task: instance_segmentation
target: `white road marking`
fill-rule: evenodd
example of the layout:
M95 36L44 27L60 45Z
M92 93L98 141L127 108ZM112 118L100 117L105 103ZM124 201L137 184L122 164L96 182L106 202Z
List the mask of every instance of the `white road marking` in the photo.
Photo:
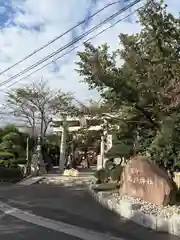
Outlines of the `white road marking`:
M28 212L20 210L20 209L12 207L11 206L0 201L0 211L4 212L4 213L17 218L26 222L27 222L43 227L50 229L67 234L85 240L124 240L121 238L116 237L108 235L107 235L83 228L75 226L58 221L57 221L39 216L37 216Z

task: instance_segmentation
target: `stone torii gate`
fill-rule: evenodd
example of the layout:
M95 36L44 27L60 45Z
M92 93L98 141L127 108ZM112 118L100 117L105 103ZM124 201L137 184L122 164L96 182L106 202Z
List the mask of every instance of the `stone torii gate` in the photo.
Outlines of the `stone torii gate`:
M66 147L66 141L68 132L74 133L77 132L82 129L85 128L89 131L98 131L102 132L101 137L100 155L99 158L98 165L100 165L98 168L104 167L103 166L105 150L105 142L108 138L108 127L107 120L104 118L85 116L82 117L84 118L76 117L71 117L67 115L64 114L59 117L54 117L52 118L53 126L53 132L57 133L60 132L61 134L60 155L59 168L60 172L64 170L65 163L66 161L65 157ZM113 143L109 143L109 148L111 148Z

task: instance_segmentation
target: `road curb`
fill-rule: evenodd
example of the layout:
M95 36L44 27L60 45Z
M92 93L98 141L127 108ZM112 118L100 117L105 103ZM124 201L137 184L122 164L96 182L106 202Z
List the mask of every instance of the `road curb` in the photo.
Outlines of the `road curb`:
M24 179L21 181L15 184L20 185L25 185L26 186L36 184L43 180L44 178L45 180L45 176L43 176L31 177L33 176L29 177L25 179Z
M120 216L130 220L140 225L153 230L160 232L165 232L180 237L180 215L177 214L172 217L168 219L163 218L158 216L150 215L144 213L133 209L133 205L130 201L126 200L121 200L118 202L114 199L107 199L109 198L105 196L103 192L95 192L93 188L93 185L89 186L88 185L88 190L91 196L98 202L103 206Z
M29 176L24 178L16 183L17 184L21 183L29 179L29 178L33 178L32 177L30 174Z

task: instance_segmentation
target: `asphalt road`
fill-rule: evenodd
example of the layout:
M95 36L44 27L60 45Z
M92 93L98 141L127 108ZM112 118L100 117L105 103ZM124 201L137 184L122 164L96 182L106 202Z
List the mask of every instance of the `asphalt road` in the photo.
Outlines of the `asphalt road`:
M69 235L55 231L41 227L37 226L38 225L30 224L28 223L13 217L7 215L2 217L0 217L0 239L5 240L30 240L34 239L53 240L61 239L64 240L79 240L79 238L73 237ZM0 212L0 216L2 216L3 214L4 213Z
M71 240L82 239L92 239L90 238L80 236L79 232L86 230L98 232L102 234L109 235L125 240L157 240L161 239L166 240L177 240L180 238L163 233L157 233L140 226L132 222L118 216L104 208L94 201L85 189L72 187L67 188L61 186L38 184L28 186L20 186L16 185L0 187L0 239L6 240L19 240L21 239L32 240L33 236L40 240L53 239ZM23 213L13 213L12 209L7 209L2 211L2 203L6 203L9 207L21 209ZM68 227L68 232L63 230L67 227L61 226L64 222ZM73 234L72 231L77 232L77 234ZM59 223L58 227L53 227ZM96 236L96 239L101 239ZM29 215L27 214L33 214L33 216Z

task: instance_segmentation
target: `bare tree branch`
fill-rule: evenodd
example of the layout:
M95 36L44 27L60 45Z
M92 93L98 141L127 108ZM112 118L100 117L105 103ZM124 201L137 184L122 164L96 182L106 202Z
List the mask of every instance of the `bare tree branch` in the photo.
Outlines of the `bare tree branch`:
M12 112L15 117L20 117L28 122L28 125L32 127L32 128L40 126L42 137L45 136L53 115L59 114L65 111L70 114L74 114L75 107L72 102L74 98L71 93L64 93L60 90L56 91L51 90L46 81L41 79L39 82L35 82L28 86L24 88L19 88L15 89L8 94L7 104L10 108Z

